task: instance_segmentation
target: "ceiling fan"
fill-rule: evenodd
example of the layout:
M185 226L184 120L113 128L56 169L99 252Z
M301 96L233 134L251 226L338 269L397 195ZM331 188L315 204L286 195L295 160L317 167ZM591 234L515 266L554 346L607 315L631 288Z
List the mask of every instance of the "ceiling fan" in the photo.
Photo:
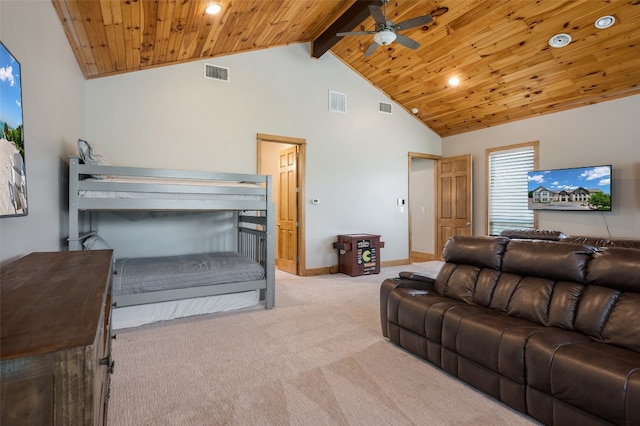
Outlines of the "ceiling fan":
M365 57L371 55L379 45L385 46L395 41L404 46L413 49L417 49L420 45L417 41L396 32L398 31L424 25L432 21L432 16L428 14L409 19L396 24L386 18L386 11L388 0L381 0L384 7L384 13L380 10L379 6L369 5L369 11L376 24L376 31L362 31L342 32L335 34L338 36L344 36L374 34L373 41L365 53Z

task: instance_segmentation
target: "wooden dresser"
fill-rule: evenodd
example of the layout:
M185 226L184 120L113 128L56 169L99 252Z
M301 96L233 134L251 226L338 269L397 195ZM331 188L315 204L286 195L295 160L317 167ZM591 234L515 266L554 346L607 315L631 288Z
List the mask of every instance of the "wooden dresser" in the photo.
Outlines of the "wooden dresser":
M112 250L53 252L32 253L3 268L0 273L0 424L4 426L19 425L101 425L106 424L110 376L114 366L111 357L111 330L110 326L111 300Z

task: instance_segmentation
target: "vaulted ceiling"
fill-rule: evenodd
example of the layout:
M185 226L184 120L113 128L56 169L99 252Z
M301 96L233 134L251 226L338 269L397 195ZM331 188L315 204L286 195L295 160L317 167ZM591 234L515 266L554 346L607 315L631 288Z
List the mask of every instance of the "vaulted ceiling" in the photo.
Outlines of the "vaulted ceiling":
M417 111L415 116L443 137L531 117L640 93L640 0L391 0L387 6L387 19L397 23L419 15L433 14L432 23L400 31L421 44L416 51L395 43L378 47L372 55L365 57L364 53L372 42L372 34L335 38L333 31L368 31L377 29L367 9L370 2L347 0L221 0L222 10L217 16L204 13L209 0L52 0L85 78L95 78L223 55L310 41L313 50L326 49L408 111ZM567 47L550 48L549 38L562 32L573 39ZM615 17L615 24L607 29L598 29L594 24L597 19L606 15ZM454 75L461 83L456 88L447 82Z

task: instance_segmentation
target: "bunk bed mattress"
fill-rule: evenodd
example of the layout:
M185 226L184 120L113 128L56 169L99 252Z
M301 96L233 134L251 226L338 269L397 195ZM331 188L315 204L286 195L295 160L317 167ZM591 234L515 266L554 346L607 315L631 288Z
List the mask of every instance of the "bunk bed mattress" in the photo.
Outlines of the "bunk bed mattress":
M140 326L157 322L199 315L231 311L255 307L259 305L258 291L251 291L211 296L184 299L132 306L118 307L113 310L112 319L112 326L114 330Z
M244 201L264 201L265 195L249 194L210 194L199 192L180 192L179 190L167 192L166 191L158 192L151 190L143 191L80 190L78 194L81 198L94 199L144 199L179 200L221 200ZM204 188L214 186L236 188L255 188L260 186L253 183L231 182L218 181L220 182L183 179L143 178L125 178L113 176L103 176L99 178L88 178L83 180L83 182L97 182L102 184L115 183L140 184L153 185L173 185L189 187L200 187Z
M233 252L217 252L213 253L192 254L160 257L136 258L124 258L116 260L113 284L113 292L115 296L194 287L219 284L259 280L264 279L264 270L260 264L248 258Z

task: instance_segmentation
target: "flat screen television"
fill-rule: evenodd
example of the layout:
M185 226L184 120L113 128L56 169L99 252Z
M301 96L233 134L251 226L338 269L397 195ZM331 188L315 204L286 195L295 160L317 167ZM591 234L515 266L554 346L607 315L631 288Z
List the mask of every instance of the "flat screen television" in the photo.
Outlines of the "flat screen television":
M20 64L2 42L0 42L0 217L11 216L22 216L27 214L27 192L26 183L22 101L21 74Z
M611 184L612 165L606 165L596 166L541 170L532 171L528 172L528 208L534 210L577 211L611 211L612 207Z

